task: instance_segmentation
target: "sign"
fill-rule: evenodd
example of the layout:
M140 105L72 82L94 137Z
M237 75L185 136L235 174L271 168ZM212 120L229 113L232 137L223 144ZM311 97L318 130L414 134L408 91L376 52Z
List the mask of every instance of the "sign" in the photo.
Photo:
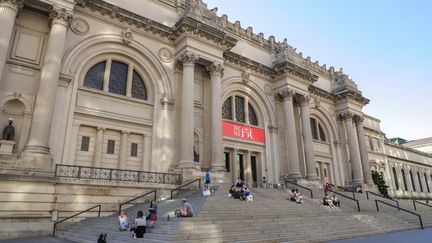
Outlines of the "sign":
M263 143L265 142L265 134L264 129L261 129L253 127L238 124L230 122L224 121L223 122L222 126L223 132L223 136L228 137L235 138L243 140L258 142Z

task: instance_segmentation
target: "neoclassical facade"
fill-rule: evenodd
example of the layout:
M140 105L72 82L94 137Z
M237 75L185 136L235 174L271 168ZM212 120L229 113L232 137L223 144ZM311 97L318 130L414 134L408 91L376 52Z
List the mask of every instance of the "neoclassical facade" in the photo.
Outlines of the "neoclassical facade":
M12 118L16 130L11 151L1 154L2 173L37 174L52 177L56 164L126 170L182 173L185 178L209 169L231 179L241 177L248 183L278 183L282 175L299 181L329 182L340 185L373 185L371 170L381 171L390 186L391 195L403 197L429 197L432 179L432 155L385 142L377 119L365 115L361 109L370 102L346 73L305 57L285 41L278 41L272 36L265 38L263 33L254 33L252 27L243 28L239 21L230 22L226 15L219 16L216 9L209 10L201 0L143 0L138 2L110 0L61 0L52 5L52 1L0 0L1 39L0 52L0 90L1 124L6 125ZM6 150L7 142L1 144Z

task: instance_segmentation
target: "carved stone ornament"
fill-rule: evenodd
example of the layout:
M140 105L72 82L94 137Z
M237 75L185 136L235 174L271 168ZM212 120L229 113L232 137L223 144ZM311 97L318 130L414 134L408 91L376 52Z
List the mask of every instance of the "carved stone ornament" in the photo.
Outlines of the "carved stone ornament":
M183 65L193 65L198 61L199 57L199 56L189 51L186 51L180 58L181 62L182 60Z
M68 27L71 22L73 17L73 13L70 11L64 8L61 8L55 5L54 4L53 8L49 14L49 18L51 25L54 24L62 24Z
M0 0L0 5L6 5L12 8L16 11L19 12L17 11L23 7L23 1L21 0Z
M271 96L273 95L272 88L269 84L265 84L264 87L264 91L266 95Z
M282 101L289 99L293 99L293 98L296 93L294 90L290 89L287 88L287 89L282 90L277 93L277 97Z
M356 115L354 118L355 122L361 124L359 123L363 123L364 119L364 116Z
M88 33L89 29L89 24L84 19L80 18L74 18L71 23L70 28L72 31L74 33L78 35L83 35L87 33Z
M126 30L125 28L122 32L122 37L123 43L128 44L132 41L132 32L128 27Z
M222 64L218 63L213 63L209 65L206 68L208 72L212 75L220 75L222 78L223 74L224 68Z
M321 101L317 98L314 98L314 100L315 108L319 108L320 106Z
M164 62L168 63L172 61L173 57L173 56L172 52L168 49L164 47L159 50L159 58Z
M308 95L300 95L302 96L297 96L299 97L295 99L302 105L309 105L309 103L311 99Z
M339 115L342 120L350 119L354 119L353 118L355 114L353 112L347 111L343 113L342 113Z
M250 80L250 72L246 70L247 71L243 71L242 74L242 81L246 83L248 83Z

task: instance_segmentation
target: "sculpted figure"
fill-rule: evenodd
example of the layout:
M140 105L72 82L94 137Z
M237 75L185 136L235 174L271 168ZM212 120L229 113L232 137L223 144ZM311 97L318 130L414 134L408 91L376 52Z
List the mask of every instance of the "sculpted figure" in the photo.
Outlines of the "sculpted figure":
M11 141L14 140L15 130L14 126L12 125L13 121L13 120L10 119L9 122L9 124L5 126L3 130L3 134L2 138L3 140L7 140Z

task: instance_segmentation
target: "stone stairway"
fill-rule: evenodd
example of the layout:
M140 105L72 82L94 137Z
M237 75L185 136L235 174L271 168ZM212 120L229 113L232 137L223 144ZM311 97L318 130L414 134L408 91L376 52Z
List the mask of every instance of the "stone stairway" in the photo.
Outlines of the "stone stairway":
M178 199L159 202L158 220L155 224L155 228L150 230L142 239L133 239L130 232L120 232L117 228L116 216L89 219L79 222L68 224L57 232L56 237L62 238L77 242L95 242L100 232L108 233L109 242L320 242L388 232L414 229L418 228L418 222L408 220L394 213L377 213L373 201L369 200L365 205L365 210L359 213L349 202L341 198L342 208L332 209L321 205L322 196L317 189L315 199L310 199L305 191L305 204L297 204L289 201L287 190L255 188L251 190L254 197L254 202L245 202L228 197L228 184L220 184L214 194L208 198L202 197L199 191L192 191L185 195L180 195L188 198L194 208L196 216L189 218L173 218L173 211L181 206ZM126 210L131 222L139 209L148 209L148 205L137 205ZM166 219L170 214L170 221Z

